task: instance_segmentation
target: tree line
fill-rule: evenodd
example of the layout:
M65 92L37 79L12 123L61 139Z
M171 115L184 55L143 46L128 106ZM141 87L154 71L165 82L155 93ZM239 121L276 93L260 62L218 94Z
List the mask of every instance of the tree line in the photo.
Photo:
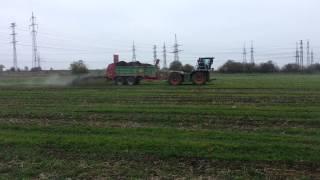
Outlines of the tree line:
M276 73L280 72L287 73L320 73L320 64L318 63L311 65L307 67L302 67L296 64L292 63L287 64L285 65L281 68L271 61L265 62L259 64L251 63L245 63L237 62L233 60L228 60L227 62L220 67L217 71L221 73ZM88 68L86 64L85 64L83 60L79 60L74 62L70 64L70 70L71 70L73 74L79 74L88 73ZM175 61L170 64L169 70L182 71L187 72L191 72L195 69L193 65L187 64L183 65L180 61ZM0 64L0 72L4 70L4 66ZM13 72L15 70L9 69ZM164 70L168 70L166 69L161 69Z
M232 60L228 60L228 61L219 68L218 67L218 72L225 73L276 73L280 72L287 73L320 73L320 64L314 64L307 67L302 67L296 64L287 64L285 65L281 68L271 61L265 62L259 64L251 63L245 63L237 62Z

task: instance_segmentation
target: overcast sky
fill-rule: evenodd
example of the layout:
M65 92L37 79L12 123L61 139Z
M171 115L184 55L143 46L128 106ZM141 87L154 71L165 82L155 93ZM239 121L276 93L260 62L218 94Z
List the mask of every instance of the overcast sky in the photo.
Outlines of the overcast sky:
M0 13L0 63L8 67L12 67L12 49L9 24L13 22L17 23L18 57L19 67L30 66L32 62L31 39L29 26L32 10L37 18L38 28L38 40L39 50L44 68L66 69L72 61L83 59L92 69L97 68L102 69L112 61L112 54L119 53L121 59L130 61L132 56L131 50L132 42L135 40L138 60L145 62L153 62L153 45L158 45L158 56L162 60L162 47L165 42L171 52L176 32L182 51L179 58L185 63L195 64L195 60L201 56L212 56L217 57L214 66L217 67L230 58L242 62L242 49L245 42L249 52L252 40L255 48L255 58L257 62L273 60L279 65L294 61L295 45L296 41L309 39L314 50L316 61L320 59L320 21L319 0L185 0L38 0L1 0ZM173 54L168 54L168 61L172 62Z

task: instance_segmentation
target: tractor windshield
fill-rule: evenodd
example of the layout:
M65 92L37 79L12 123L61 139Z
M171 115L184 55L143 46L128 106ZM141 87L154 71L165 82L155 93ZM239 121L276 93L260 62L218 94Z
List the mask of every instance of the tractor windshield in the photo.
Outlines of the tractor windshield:
M208 70L211 69L212 64L213 62L213 58L200 58L198 61L198 69Z

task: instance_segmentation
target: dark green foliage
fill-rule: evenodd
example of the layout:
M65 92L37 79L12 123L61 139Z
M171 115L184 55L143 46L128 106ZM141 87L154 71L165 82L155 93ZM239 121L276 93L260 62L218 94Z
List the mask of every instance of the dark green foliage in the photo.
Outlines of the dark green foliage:
M291 73L301 72L301 69L299 65L295 64L286 64L281 70L282 72Z
M87 74L89 72L87 67L83 60L78 60L80 61L76 61L71 64L70 63L70 68L72 72L72 74Z
M223 66L219 68L219 72L224 73L241 73L245 71L245 68L243 64L239 62L236 62L232 60L228 60Z
M320 73L320 64L314 64L307 67L305 67L301 68L299 65L291 63L289 64L284 65L281 69L271 61L264 63L259 64L245 63L236 62L232 60L229 60L223 65L219 68L219 72L224 73L275 73L279 72L288 73Z
M305 71L309 73L320 73L320 64L316 63L318 64L313 64L307 67Z
M267 61L269 62L259 64L258 69L257 67L257 72L264 73L272 73L279 72L279 68L271 61Z
M242 65L245 67L243 67L244 71L245 72L250 73L254 73L259 72L259 68L256 64L252 63L247 63Z
M179 61L174 61L170 64L169 69L169 70L174 71L183 71L183 66L181 62Z
M183 67L183 71L189 73L193 71L194 69L194 67L193 66L189 64L185 64Z
M42 70L41 67L34 67L29 70L32 72L40 72Z
M279 70L279 68L271 61L267 61L269 62L259 64L249 63L244 63L236 62L232 60L228 60L224 65L219 68L219 72L224 73L271 73L278 72Z

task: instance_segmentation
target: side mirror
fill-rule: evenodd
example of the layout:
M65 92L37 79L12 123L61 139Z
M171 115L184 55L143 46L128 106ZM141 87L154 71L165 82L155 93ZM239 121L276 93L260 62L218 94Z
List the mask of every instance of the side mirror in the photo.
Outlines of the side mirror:
M158 66L160 62L159 58L158 60L157 58L156 63L155 65Z

